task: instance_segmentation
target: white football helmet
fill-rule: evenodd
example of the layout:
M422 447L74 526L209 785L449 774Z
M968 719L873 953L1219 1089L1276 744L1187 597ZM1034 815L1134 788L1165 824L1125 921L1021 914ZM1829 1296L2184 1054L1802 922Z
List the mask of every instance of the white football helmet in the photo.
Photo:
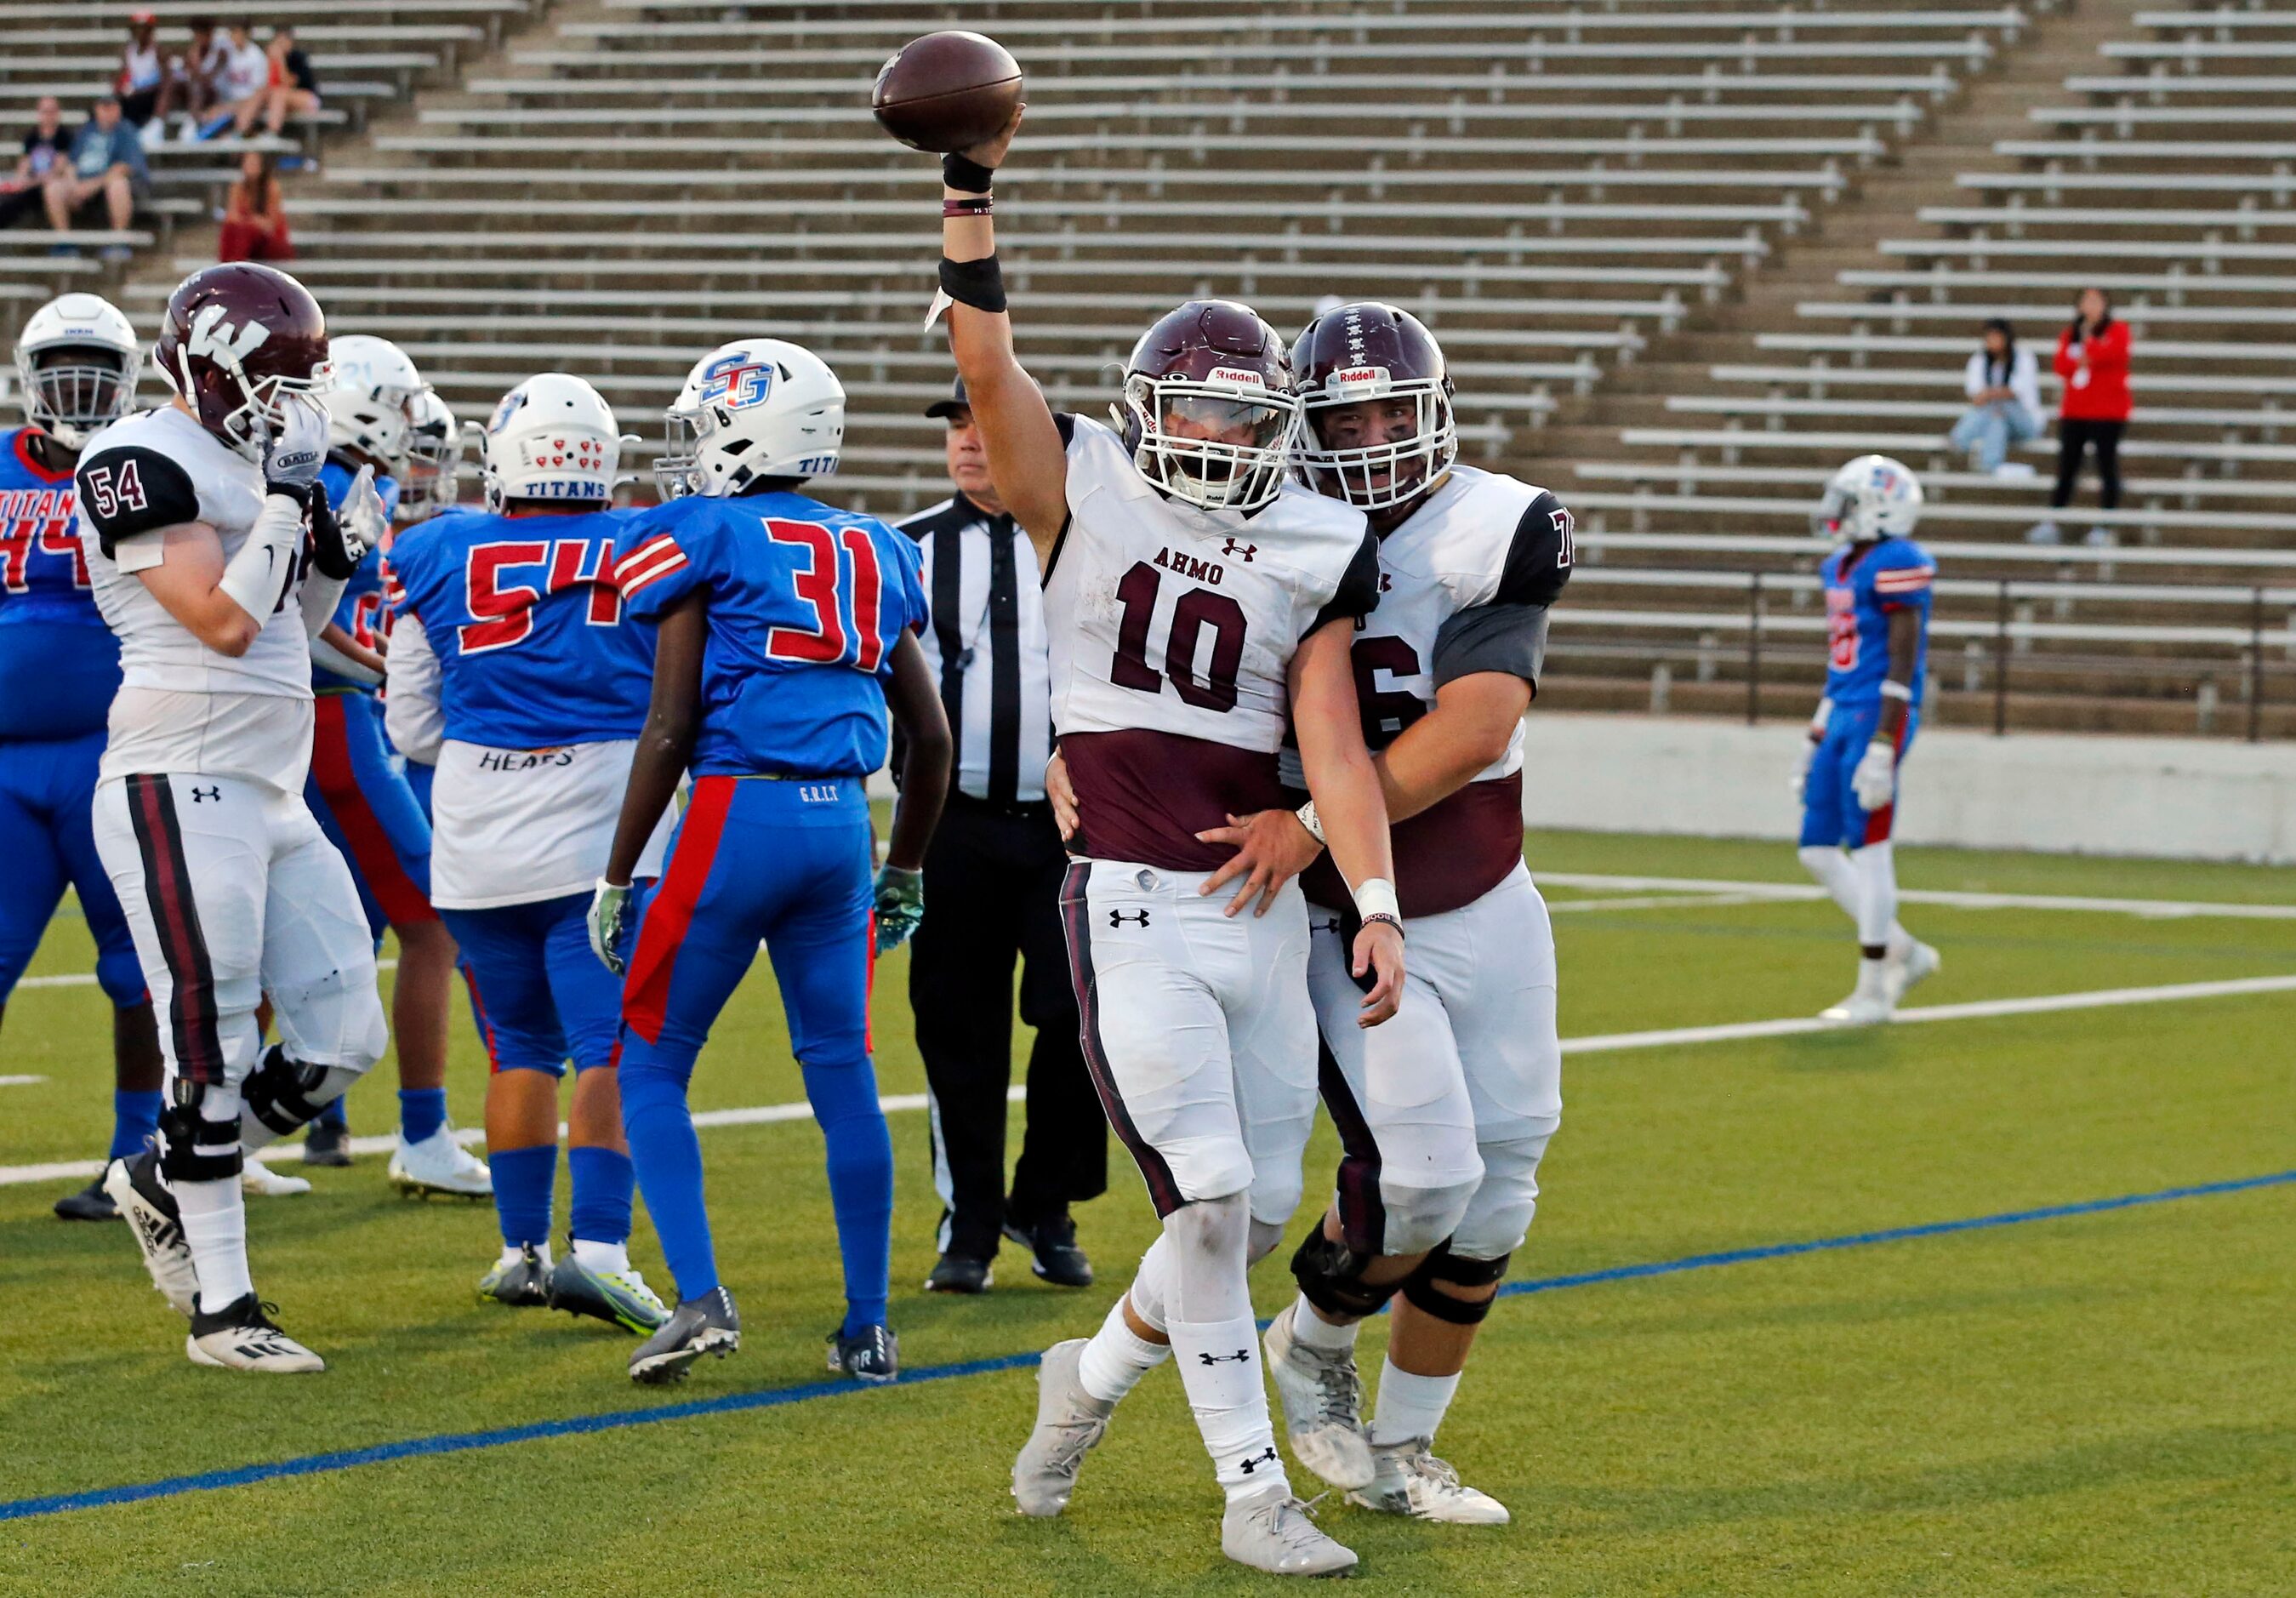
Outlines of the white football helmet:
M25 418L68 449L78 450L92 435L131 410L142 350L131 324L121 311L97 294L74 292L47 302L30 317L15 343L14 360Z
M569 374L545 373L529 378L504 394L484 429L480 450L487 509L499 513L508 500L527 499L591 502L603 510L610 505L619 464L621 440L611 409L590 383Z
M1833 476L1811 517L1813 531L1842 542L1863 543L1887 537L1909 537L1918 521L1924 498L1918 479L1903 463L1883 455L1867 454L1849 460Z
M675 403L665 412L666 444L654 466L658 491L664 499L693 494L708 497L733 497L760 478L808 478L833 474L838 467L845 420L845 391L830 367L808 350L785 340L758 338L732 342L711 352L692 369Z
M413 407L414 419L408 433L405 455L406 467L394 519L402 523L416 523L455 505L458 496L459 470L463 449L463 437L451 407L433 390L426 388L417 396Z
M394 342L373 335L348 334L330 340L330 359L334 374L333 386L322 396L329 415L329 449L357 449L373 462L380 473L403 474L405 452L415 400L426 386L410 358Z

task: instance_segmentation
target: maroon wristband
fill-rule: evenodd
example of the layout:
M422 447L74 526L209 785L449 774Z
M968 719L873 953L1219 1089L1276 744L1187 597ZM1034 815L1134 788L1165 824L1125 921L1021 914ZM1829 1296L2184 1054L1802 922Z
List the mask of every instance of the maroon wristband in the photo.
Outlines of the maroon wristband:
M993 195L984 194L977 196L962 199L943 199L943 218L986 217L993 213Z

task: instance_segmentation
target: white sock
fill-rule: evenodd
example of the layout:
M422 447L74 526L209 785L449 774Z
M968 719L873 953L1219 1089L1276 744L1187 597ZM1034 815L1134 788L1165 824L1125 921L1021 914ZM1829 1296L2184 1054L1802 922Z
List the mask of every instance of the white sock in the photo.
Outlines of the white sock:
M176 1200L200 1288L199 1306L210 1314L253 1292L247 1256L243 1198L240 1180L235 1176L225 1180L173 1182L168 1185Z
M1359 1322L1336 1326L1324 1320L1303 1293L1297 1299L1292 1318L1292 1334L1295 1341L1310 1347L1333 1352L1344 1352L1353 1348L1359 1329Z
M1859 906L1857 915L1860 944L1888 946L1893 932L1901 939L1905 935L1897 925L1898 888L1895 877L1893 844L1883 840L1852 851L1848 858L1857 880Z
M519 1263L524 1256L524 1248L515 1245L505 1245L498 1259L498 1264L510 1265ZM542 1267L546 1270L553 1264L553 1259L547 1241L535 1245L535 1251Z
M1259 1357L1256 1323L1249 1314L1231 1320L1206 1322L1170 1322L1168 1330L1184 1386L1219 1482L1226 1488L1230 1501L1277 1486L1288 1493L1288 1479L1276 1450Z
M587 1270L603 1274L627 1274L630 1270L626 1242L600 1242L577 1238L571 1245L575 1261Z
M1128 1296L1141 1322L1160 1332L1167 1330L1167 1308L1173 1250L1164 1236L1160 1235L1144 1253Z
M1146 1373L1170 1355L1170 1346L1144 1339L1131 1330L1125 1318L1126 1298L1120 1297L1081 1355L1078 1380L1087 1394L1099 1401L1113 1404L1126 1396Z
M1856 920L1859 912L1857 880L1848 854L1837 846L1804 846L1798 851L1801 862L1846 915Z
M1460 1384L1461 1375L1422 1376L1401 1371L1390 1359L1383 1362L1369 1439L1374 1447L1415 1440L1431 1443Z

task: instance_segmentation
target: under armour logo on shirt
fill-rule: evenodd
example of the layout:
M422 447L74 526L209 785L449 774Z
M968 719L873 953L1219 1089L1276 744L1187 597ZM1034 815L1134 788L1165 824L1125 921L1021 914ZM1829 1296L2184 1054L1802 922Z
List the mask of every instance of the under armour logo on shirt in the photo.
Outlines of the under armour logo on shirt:
M220 789L218 784L203 789L195 786L190 788L189 792L194 803L211 801L220 802Z
M1219 1355L1206 1352L1200 1353L1198 1356L1201 1363L1208 1367L1222 1363L1249 1363L1250 1356L1250 1348L1241 1349L1233 1355Z
M1149 924L1149 912L1144 909L1131 915L1111 908L1108 913L1110 926L1113 928L1129 921L1144 927Z
M1230 556L1239 558L1247 563L1250 563L1256 552L1256 544L1245 544L1239 546L1237 540L1232 536L1226 538L1222 553L1224 556Z

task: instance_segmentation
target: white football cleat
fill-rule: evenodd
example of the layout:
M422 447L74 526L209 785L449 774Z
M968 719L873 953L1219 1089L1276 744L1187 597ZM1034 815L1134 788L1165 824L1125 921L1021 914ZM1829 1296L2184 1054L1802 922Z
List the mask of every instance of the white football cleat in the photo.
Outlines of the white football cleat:
M1432 1454L1429 1441L1415 1439L1405 1443L1375 1446L1372 1451L1375 1466L1375 1478L1368 1488L1349 1494L1349 1502L1365 1509L1444 1523L1478 1525L1505 1525L1512 1520L1507 1508L1488 1495L1461 1483L1454 1467Z
M404 1194L418 1197L438 1194L477 1198L491 1197L493 1190L489 1168L455 1140L451 1128L443 1125L428 1138L411 1143L402 1139L390 1163L388 1174L392 1185Z
M1226 1557L1248 1567L1273 1575L1314 1577L1335 1575L1352 1569L1359 1562L1357 1554L1324 1532L1316 1523L1307 1504L1292 1495L1289 1487L1279 1481L1261 1492L1229 1501L1222 1521L1222 1549Z
M1935 948L1915 939L1902 956L1887 962L1887 992L1892 1006L1902 1002L1905 993L1941 968L1941 957Z
M275 1198L296 1196L310 1192L312 1184L306 1179L280 1174L271 1169L256 1155L244 1156L241 1180L242 1191L248 1195Z
M1087 1339L1078 1339L1057 1343L1042 1356L1037 1375L1039 1393L1036 1424L1013 1467L1012 1492L1021 1513L1033 1517L1057 1516L1068 1506L1086 1454L1102 1440L1115 1404L1093 1397L1079 1383L1080 1359Z
M1819 1013L1822 1020L1845 1026L1873 1026L1891 1020L1895 1005L1889 990L1888 962L1883 960L1861 960L1858 981L1853 992L1841 1001Z
M156 1151L150 1147L131 1158L110 1161L102 1182L135 1239L153 1286L178 1313L190 1319L196 1311L197 1276L175 1198L158 1174Z
M194 1313L186 1341L186 1355L196 1364L271 1374L316 1373L325 1370L323 1359L286 1335L269 1317L276 1306L262 1304L252 1292L214 1314Z
M1289 1443L1300 1462L1334 1488L1357 1489L1370 1487L1374 1474L1371 1452L1360 1419L1361 1386L1352 1350L1330 1352L1299 1342L1293 1335L1294 1317L1300 1307L1296 1299L1275 1317L1263 1339L1267 1365L1282 1404Z

